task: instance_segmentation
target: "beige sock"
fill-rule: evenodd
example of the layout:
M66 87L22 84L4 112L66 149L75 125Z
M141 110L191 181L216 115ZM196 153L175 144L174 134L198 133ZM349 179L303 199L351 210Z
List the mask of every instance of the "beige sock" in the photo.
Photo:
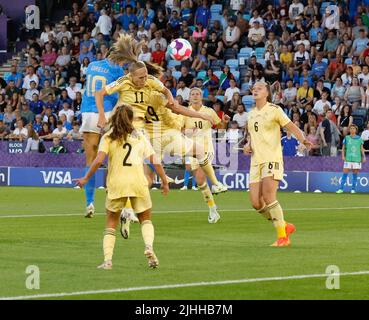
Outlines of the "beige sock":
M142 222L141 227L142 236L146 247L153 247L154 237L154 227L151 221L150 220L146 220Z
M264 207L262 209L258 210L257 210L259 214L260 214L265 218L270 221L272 221L272 218L270 214L269 209L265 204Z
M105 261L112 260L112 259L115 243L116 238L115 233L115 229L111 228L106 228L104 232L103 244L104 260Z
M207 183L206 182L202 185L199 185L199 187L203 196L205 202L208 204L209 208L215 206L215 202L211 191Z
M205 174L209 179L213 185L218 185L219 183L218 179L216 177L213 166L212 165L208 159L205 159L204 163L200 165Z

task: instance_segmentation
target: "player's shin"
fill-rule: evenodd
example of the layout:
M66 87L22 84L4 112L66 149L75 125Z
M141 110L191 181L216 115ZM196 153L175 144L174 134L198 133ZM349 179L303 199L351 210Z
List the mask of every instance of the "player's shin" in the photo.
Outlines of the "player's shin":
M353 173L352 177L353 175L352 190L355 191L356 191L357 182L358 178L358 174L357 173Z
M257 210L259 214L260 214L266 219L270 221L272 221L272 218L270 213L269 208L268 206L264 205L264 207L258 210Z
M92 202L92 204L94 203L95 185L95 174L93 174L85 186L85 192L86 202L86 206L89 206ZM90 167L88 165L85 169L85 173L89 171Z
M153 248L154 236L154 227L151 221L152 220L146 220L141 222L141 231L144 243L146 248Z
M344 185L345 185L347 181L348 175L347 173L344 173L341 179L341 184L340 189L342 190L344 189Z
M272 219L273 224L276 229L277 233L277 238L286 238L286 233L285 226L286 224L284 220L284 216L283 211L278 201L273 202L267 206L269 212Z
M204 159L200 160L199 161L200 165L203 170L205 174L209 179L213 186L214 185L218 185L219 183L218 179L216 177L211 161L209 158L209 155L207 155Z
M115 243L116 238L115 233L115 229L111 228L106 228L104 232L103 244L104 260L105 261L107 261L112 260L112 259Z
M201 185L199 181L199 187L203 196L204 200L207 204L209 208L211 208L215 206L215 202L211 191L206 181L202 184Z

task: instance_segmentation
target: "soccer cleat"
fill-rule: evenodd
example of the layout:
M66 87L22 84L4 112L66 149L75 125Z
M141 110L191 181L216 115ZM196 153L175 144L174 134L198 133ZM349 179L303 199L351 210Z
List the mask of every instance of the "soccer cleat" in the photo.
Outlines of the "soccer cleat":
M93 203L90 203L90 205L86 207L86 211L85 218L92 218L94 216L95 210Z
M175 181L176 180L168 176L166 176L168 183L174 183Z
M340 189L335 192L338 194L340 194L344 192L342 191L344 190Z
M130 226L130 220L123 214L122 213L120 219L121 223L120 232L121 234L124 239L128 239L129 238Z
M271 245L273 247L283 247L290 246L291 244L290 239L289 241L288 237L283 237L285 238L280 238Z
M139 222L139 220L137 216L135 214L132 208L124 208L122 211L122 215L124 214L131 222L135 223Z
M219 182L217 185L212 185L212 188L211 189L212 193L216 195L217 194L222 193L227 191L229 189L226 186Z
M182 186L184 187L180 188L181 191L188 190L188 187L186 186Z
M192 189L194 191L198 191L198 187L193 186Z
M148 260L148 264L150 268L157 268L159 265L159 261L154 252L152 247L147 246L145 249L144 254Z
M217 223L217 222L220 218L220 216L218 212L217 213L217 209L216 206L213 207L209 209L208 221L210 224L214 224Z
M357 192L355 190L351 190L351 194L355 194Z
M108 261L105 261L100 265L96 268L98 269L111 270L112 268L112 260L106 260Z
M286 222L285 231L286 229L286 235L288 239L290 235L296 231L296 227L293 224L289 223Z

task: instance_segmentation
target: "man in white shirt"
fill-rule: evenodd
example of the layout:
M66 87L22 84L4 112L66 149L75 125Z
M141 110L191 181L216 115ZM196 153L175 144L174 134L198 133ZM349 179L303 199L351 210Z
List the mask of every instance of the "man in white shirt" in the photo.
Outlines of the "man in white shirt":
M236 93L240 93L240 89L236 87L236 83L235 80L231 79L229 83L230 83L230 87L226 89L225 93L224 94L224 103L226 103L231 100L235 92Z
M31 81L34 81L36 83L36 87L38 86L39 80L38 76L36 75L34 71L34 67L32 66L28 66L27 69L27 74L24 79L23 81L23 85L22 87L24 92L29 89L30 89L30 85Z
M265 36L265 31L264 27L260 26L260 24L258 20L256 20L253 25L253 27L249 29L248 38L248 40L250 47L254 47L256 46L260 47L264 45L263 44Z
M296 102L297 91L296 87L293 86L293 82L292 80L288 80L287 83L287 87L283 92L283 96L284 104L288 104L292 102Z
M229 18L228 21L228 25L224 32L223 31L223 36L222 38L225 48L231 48L238 49L238 42L240 38L241 34L239 27L236 26L236 22L234 18Z
M183 100L185 101L189 101L190 90L189 88L185 86L185 82L183 81L179 81L178 86L177 92L176 95L178 96L182 96Z
M322 98L315 103L313 108L312 111L318 115L322 115L325 111L324 110L324 106L328 106L329 110L331 107L331 103L327 100L328 96L329 95L325 92L323 92L321 96Z
M232 120L237 122L238 124L238 128L241 129L245 129L248 117L247 113L243 104L239 104L237 107L237 113L234 115Z
M155 47L156 43L160 43L161 47L162 50L166 51L167 45L167 41L166 39L162 37L162 34L160 30L158 31L156 31L154 35L155 35L155 38L150 41L148 46L151 52L155 51Z
M25 95L25 99L29 101L31 101L34 94L40 95L39 94L39 90L36 89L36 83L35 81L31 81L30 84L30 88L26 90Z
M27 128L24 127L24 124L22 119L20 119L16 121L17 126L13 132L13 133L8 136L8 139L11 140L17 140L22 141L26 140L28 136L28 132Z
M260 25L263 25L264 22L262 17L259 14L258 10L254 9L256 10L253 10L252 15L253 13L253 17L252 17L249 22L250 26L253 26L256 21L258 21Z
M295 21L294 20L298 15L302 14L304 10L304 6L303 5L299 0L293 0L293 2L289 7L289 16L291 21Z
M74 111L70 109L70 104L69 106L68 102L64 102L63 105L63 109L59 111L59 115L58 113L59 119L62 114L65 114L67 118L67 121L71 123L73 122L74 115Z
M68 87L66 87L67 92L70 99L75 100L76 98L76 93L81 91L81 84L77 83L77 81L76 77L71 77L70 79L70 83Z
M369 78L369 69L368 65L364 65L362 69L362 71L358 76L359 81L361 86L368 88Z
M56 38L58 43L61 43L63 37L67 37L69 41L72 39L72 35L70 31L68 31L67 26L64 24L62 24L61 27L61 31L57 34Z
M101 10L101 16L100 16L96 25L100 30L100 34L101 32L104 36L105 40L109 40L110 34L112 27L112 23L111 19L107 14L105 9Z
M57 128L54 129L52 133L53 136L61 139L68 134L68 132L67 130L63 125L62 121L59 120L57 123Z
M151 53L150 53L147 45L143 45L142 47L142 51L139 55L137 60L144 61L150 62L151 60Z

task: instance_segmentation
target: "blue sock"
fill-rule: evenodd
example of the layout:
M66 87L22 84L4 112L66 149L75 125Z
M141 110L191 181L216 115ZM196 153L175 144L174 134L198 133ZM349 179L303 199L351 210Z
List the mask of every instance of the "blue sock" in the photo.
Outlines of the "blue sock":
M341 179L341 188L339 189L343 190L344 188L344 186L346 183L348 175L347 173L344 173Z
M89 204L94 203L95 185L95 173L89 180L85 186L86 205L87 206L89 206ZM86 173L89 169L89 167L87 167L86 166L85 171Z
M197 184L195 176L193 174L192 181L192 185L193 187L197 187Z
M352 186L352 190L356 191L356 188L358 175L357 173L353 173L353 179Z
M152 163L148 162L149 163L146 163L151 170L155 173L156 173L156 171L154 165Z
M184 182L183 186L186 186L187 187L189 182L190 174L191 174L189 170L188 172L186 169L184 176Z

